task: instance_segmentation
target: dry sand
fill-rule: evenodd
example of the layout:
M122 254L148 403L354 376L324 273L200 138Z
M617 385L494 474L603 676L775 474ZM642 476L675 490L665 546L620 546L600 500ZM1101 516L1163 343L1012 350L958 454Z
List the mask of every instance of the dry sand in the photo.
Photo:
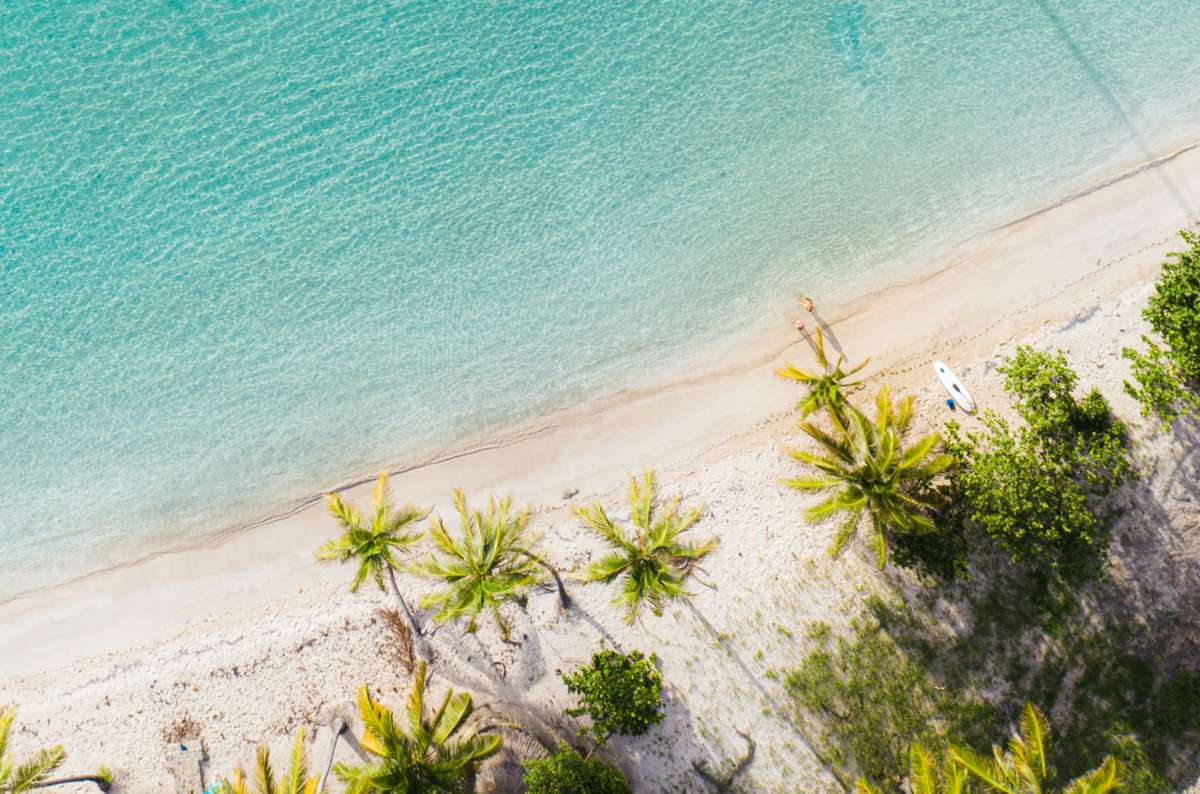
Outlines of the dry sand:
M499 698L553 720L568 700L555 672L579 664L604 643L656 653L671 687L667 721L644 738L612 741L610 751L640 791L706 791L692 762L715 765L744 751L738 730L753 734L759 754L740 782L746 791L834 791L801 734L776 712L782 689L767 673L796 664L804 650L803 629L812 619L844 623L867 594L889 588L858 543L837 561L825 556L831 526L806 526L801 517L809 499L778 485L794 469L782 452L795 437L788 411L799 393L771 373L782 360L810 361L807 348L781 316L779 328L696 378L547 418L452 459L403 472L392 479L397 496L446 510L450 488L461 485L473 497L505 492L533 505L546 556L568 571L579 570L600 548L571 515L569 506L597 499L623 517L624 477L648 465L658 469L664 491L707 506L696 536L721 536L693 603L635 625L624 624L602 585L571 585L575 608L561 615L552 591L534 593L526 610L511 610L520 646L505 645L488 626L472 637L446 626L432 640L442 662L435 686L470 686L480 702ZM324 747L330 715L347 709L359 683L369 683L385 702L400 706L407 681L378 651L383 638L374 610L390 601L378 591L346 592L351 570L313 564L313 551L334 529L319 503L277 520L0 605L0 702L19 705L17 751L57 740L67 745L72 770L109 763L123 792L171 791L163 755L166 739L184 719L200 727L216 774L251 760L255 743L266 742L283 758L288 735L306 725ZM835 307L818 300L817 310L851 360L871 355L870 379L916 395L920 425L935 427L950 417L928 363L938 357L954 366L984 407L1002 402L995 365L1019 340L1066 350L1083 383L1100 386L1121 416L1136 425L1148 489L1161 509L1156 523L1132 524L1117 534L1113 585L1133 591L1166 620L1195 620L1200 540L1196 447L1183 437L1152 434L1120 387L1128 371L1118 352L1144 329L1139 314L1162 256L1176 244L1175 232L1200 218L1200 150L1189 150L970 242L922 277ZM347 498L366 502L370 486L356 486ZM424 584L405 576L401 585L417 596Z

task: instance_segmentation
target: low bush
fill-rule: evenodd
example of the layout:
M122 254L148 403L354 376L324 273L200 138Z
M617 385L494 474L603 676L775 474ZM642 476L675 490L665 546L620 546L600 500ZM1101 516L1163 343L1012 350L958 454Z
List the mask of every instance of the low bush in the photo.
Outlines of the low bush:
M583 757L573 749L561 744L556 754L544 759L533 759L526 762L524 778L527 794L630 794L631 790L623 774L617 770L595 759Z
M1163 264L1161 274L1143 315L1163 345L1143 336L1145 352L1127 347L1121 352L1131 363L1135 385L1127 381L1125 385L1127 392L1141 403L1143 416L1156 415L1165 425L1182 415L1200 413L1200 234L1182 230L1181 235L1188 247L1185 251L1171 253Z
M636 736L643 734L663 720L662 701L662 677L655 665L655 656L646 657L638 651L625 654L612 650L604 650L593 655L592 663L562 677L569 691L580 698L582 706L566 710L572 716L589 716L591 723L590 732L601 744L612 734Z

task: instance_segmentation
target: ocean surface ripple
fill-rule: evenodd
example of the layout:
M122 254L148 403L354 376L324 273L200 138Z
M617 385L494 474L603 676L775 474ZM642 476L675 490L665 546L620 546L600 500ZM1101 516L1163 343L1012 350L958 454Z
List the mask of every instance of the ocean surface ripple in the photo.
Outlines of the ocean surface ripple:
M801 289L820 295L920 264L921 258L1200 129L1200 4L1165 0L1037 0L621 3L255 2L57 2L6 3L0 10L0 509L0 595L77 573L264 513L391 461L638 382L783 307Z

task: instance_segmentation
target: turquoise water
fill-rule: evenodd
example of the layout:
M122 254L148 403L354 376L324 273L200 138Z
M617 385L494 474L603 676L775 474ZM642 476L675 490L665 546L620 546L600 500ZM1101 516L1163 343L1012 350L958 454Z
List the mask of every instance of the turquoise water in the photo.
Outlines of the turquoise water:
M26 588L50 558L57 578L266 512L388 462L628 385L739 329L802 289L826 295L882 269L918 266L921 257L1200 130L1200 5L1193 2L1086 0L608 3L115 2L0 3L0 499L0 593Z

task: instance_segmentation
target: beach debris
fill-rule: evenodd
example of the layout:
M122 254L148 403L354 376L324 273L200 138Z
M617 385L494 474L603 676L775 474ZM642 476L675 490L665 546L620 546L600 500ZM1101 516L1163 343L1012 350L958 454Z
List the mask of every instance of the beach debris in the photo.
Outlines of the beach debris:
M376 611L382 620L387 638L384 642L382 649L382 654L403 669L406 674L411 674L415 668L416 662L412 633L409 625L399 611L393 608L382 608Z
M197 736L188 736L168 745L166 756L168 768L175 781L175 794L202 794L205 790L202 768L206 755L202 740Z
M578 488L568 488L563 491L562 496L562 500L569 500L576 496L580 492Z

